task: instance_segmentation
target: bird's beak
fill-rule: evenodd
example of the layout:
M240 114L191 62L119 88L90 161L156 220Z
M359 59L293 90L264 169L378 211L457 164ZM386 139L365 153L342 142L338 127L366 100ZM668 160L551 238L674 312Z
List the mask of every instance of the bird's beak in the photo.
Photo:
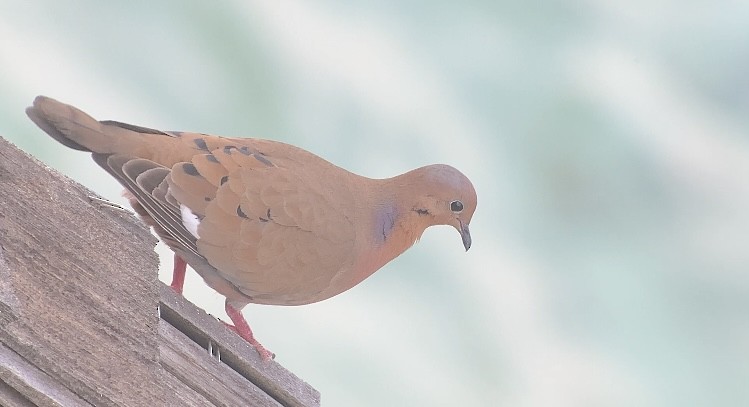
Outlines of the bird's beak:
M472 241L469 229L469 225L467 224L463 224L463 222L459 220L460 227L459 232L461 236L464 247L467 252L470 249Z

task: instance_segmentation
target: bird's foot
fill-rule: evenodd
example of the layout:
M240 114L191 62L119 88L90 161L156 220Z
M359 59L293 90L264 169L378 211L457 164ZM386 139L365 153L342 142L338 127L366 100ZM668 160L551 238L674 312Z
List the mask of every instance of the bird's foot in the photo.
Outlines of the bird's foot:
M253 346L260 356L263 361L266 362L271 360L275 358L275 354L267 349L255 339L251 332L250 332L249 336L240 332L237 327L233 325L223 321L221 321L228 329L236 333L245 340L252 346Z
M250 344L257 351L263 362L268 362L275 358L275 354L268 350L254 338L253 332L244 318L241 312L227 303L225 306L226 313L231 318L235 325L232 325L222 321L225 325L228 328L236 333Z

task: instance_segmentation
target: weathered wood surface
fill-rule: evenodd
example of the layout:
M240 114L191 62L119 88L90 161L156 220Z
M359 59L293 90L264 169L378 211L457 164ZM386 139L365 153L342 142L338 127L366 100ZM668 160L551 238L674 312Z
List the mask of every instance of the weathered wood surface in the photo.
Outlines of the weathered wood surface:
M215 319L174 293L157 279L158 260L152 249L157 240L128 212L113 209L91 200L92 192L49 169L0 138L0 405L17 406L317 406L321 397L317 391L275 362L263 363L251 347Z

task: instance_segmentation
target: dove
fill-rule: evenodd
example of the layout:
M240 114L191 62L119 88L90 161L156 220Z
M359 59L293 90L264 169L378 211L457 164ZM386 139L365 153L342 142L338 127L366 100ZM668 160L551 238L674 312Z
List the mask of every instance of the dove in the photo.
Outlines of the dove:
M162 131L115 121L98 121L77 108L39 95L26 111L30 119L53 139L70 148L91 153L94 161L117 180L125 189L129 202L139 216L175 254L172 288L181 294L187 264L198 273L209 287L226 297L225 310L233 325L225 324L253 346L264 361L275 357L256 339L241 310L248 304L301 305L322 301L351 289L416 243L429 226L448 225L459 231L465 251L472 247L469 225L477 205L476 191L468 178L455 168L442 164L429 165L386 179L367 178L345 170L308 151L283 142L254 138L233 138L178 131Z

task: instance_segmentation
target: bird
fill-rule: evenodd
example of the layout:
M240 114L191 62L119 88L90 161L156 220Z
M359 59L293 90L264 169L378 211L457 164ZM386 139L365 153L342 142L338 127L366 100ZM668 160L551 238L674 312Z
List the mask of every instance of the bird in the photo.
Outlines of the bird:
M282 142L257 138L234 138L179 131L163 131L110 120L98 121L77 108L45 96L37 96L25 112L34 123L55 140L69 148L91 153L93 160L125 187L125 195L136 213L175 254L171 288L182 294L187 264L199 274L208 286L225 297L225 310L233 325L224 323L250 344L265 362L275 357L255 337L241 310L248 304L301 305L322 301L351 289L416 243L429 226L448 225L454 227L460 235L464 249L468 251L472 242L469 226L477 204L476 190L470 180L454 167L444 164L427 165L389 178L374 179L352 173L304 149Z

